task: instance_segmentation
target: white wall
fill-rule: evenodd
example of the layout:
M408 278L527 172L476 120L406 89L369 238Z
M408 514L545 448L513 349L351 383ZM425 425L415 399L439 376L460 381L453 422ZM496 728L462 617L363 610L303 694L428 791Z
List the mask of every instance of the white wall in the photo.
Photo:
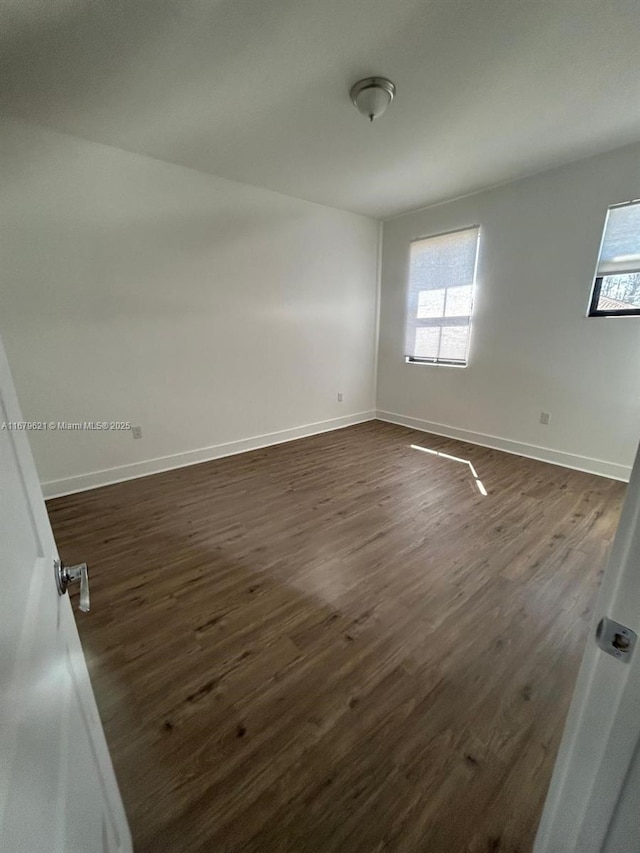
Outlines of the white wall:
M371 417L374 406L374 380L378 225L374 220L213 177L198 172L19 123L8 122L0 135L0 167L3 173L1 243L0 332L6 345L25 419L41 421L131 421L144 429L141 441L119 432L31 433L32 447L48 495L209 457Z
M640 435L640 318L585 318L607 205L640 196L640 145L635 145L483 192L396 218L384 224L377 409L383 418L627 480ZM412 239L475 224L481 225L480 256L469 365L465 368L404 364L404 319L409 243ZM550 426L539 424L541 410L552 414Z

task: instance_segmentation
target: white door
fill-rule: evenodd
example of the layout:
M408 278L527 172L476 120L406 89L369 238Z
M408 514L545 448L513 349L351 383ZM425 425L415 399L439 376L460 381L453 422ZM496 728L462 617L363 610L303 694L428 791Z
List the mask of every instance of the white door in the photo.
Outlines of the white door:
M633 650L617 658L604 652L597 644L596 633L601 619L608 617L640 636L640 449L632 473L622 514L598 599L594 618L534 848L534 853L640 853L640 639Z
M59 596L54 574L56 548L25 430L2 428L22 420L4 349L0 340L0 850L9 853L128 853L132 850L131 839L93 694L68 595Z

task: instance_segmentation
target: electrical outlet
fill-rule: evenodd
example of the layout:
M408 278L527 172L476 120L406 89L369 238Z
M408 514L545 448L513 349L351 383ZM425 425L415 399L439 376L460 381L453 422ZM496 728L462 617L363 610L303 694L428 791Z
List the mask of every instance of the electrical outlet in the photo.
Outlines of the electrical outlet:
M542 412L541 411L540 418L540 423L544 425L549 425L551 416L550 413Z
M142 427L138 425L139 426L132 426L131 430L132 434L133 439L138 439L142 438Z
M342 402L343 400L343 394L342 392L338 392L337 396L338 402Z

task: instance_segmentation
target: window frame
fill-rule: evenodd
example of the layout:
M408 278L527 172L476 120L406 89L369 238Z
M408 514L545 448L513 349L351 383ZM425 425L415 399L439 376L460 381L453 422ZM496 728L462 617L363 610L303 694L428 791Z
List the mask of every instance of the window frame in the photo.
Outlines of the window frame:
M470 362L472 327L472 321L475 299L480 250L481 228L479 222L461 227L413 238L409 242L409 250L408 254L409 262L406 279L405 298L405 306L403 330L405 337L409 320L409 297L411 258L411 248L412 244L427 240L443 237L466 231L477 230L476 248L472 286L471 305L468 317L469 337L465 360L419 357L404 355L404 363L412 365L423 365L462 368L467 368ZM454 322L445 325L468 325ZM456 317L448 318L443 317L438 319L460 319ZM434 324L424 323L425 326Z
M625 317L640 316L640 307L633 307L628 309L606 310L601 310L597 308L604 278L609 276L606 274L598 274L598 269L605 240L610 213L614 209L640 204L640 199L632 199L626 201L614 204L608 206L603 227L596 265L587 314L587 318L596 317ZM616 273L610 273L611 276Z
M607 276L596 276L593 285L591 298L589 306L588 317L621 317L640 316L640 307L627 309L609 310L601 310L597 308L598 303L600 296L603 279Z

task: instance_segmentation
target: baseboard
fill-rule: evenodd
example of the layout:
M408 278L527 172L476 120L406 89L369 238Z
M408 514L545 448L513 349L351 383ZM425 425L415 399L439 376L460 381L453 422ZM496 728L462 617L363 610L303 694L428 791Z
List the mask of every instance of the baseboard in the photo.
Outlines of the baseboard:
M367 411L336 418L203 448L56 480L41 483L45 500L162 472L295 440L317 434L343 428L376 419L376 411Z
M465 441L470 443L553 464L622 481L628 483L632 467L615 463L529 444L500 437L485 434L389 412L378 410L376 414L379 420L446 437Z

